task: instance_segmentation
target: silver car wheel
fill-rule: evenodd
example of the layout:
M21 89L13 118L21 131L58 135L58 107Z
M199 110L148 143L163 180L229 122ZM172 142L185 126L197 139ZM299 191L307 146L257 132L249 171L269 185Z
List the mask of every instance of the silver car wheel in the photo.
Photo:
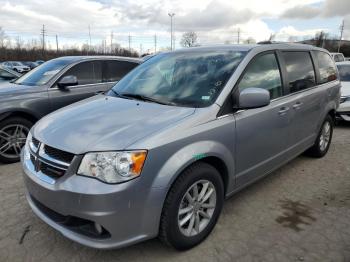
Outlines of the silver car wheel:
M7 158L14 159L18 158L20 155L22 147L25 145L27 134L28 136L29 130L26 126L19 124L12 124L14 125L10 125L3 127L0 131L0 156Z
M178 225L181 233L187 237L191 237L197 235L203 231L207 226L211 220L216 206L216 197L217 199L216 191L214 185L210 181L206 180L201 180L194 183L187 191L183 197L179 207L178 214Z
M331 134L331 125L327 120L323 125L320 137L319 146L321 151L325 151L327 148L330 140Z

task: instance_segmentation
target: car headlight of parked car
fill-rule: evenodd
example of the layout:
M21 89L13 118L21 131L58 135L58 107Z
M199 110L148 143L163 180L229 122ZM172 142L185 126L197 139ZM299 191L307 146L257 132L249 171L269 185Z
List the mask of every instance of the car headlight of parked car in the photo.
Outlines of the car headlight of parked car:
M81 175L95 178L107 183L119 183L127 181L135 178L140 176L144 163L147 154L147 150L141 150L139 151L132 151L110 152L104 152L88 153L84 156L82 161L78 170L78 175Z
M340 101L340 103L344 103L345 102L350 101L350 96L341 96Z

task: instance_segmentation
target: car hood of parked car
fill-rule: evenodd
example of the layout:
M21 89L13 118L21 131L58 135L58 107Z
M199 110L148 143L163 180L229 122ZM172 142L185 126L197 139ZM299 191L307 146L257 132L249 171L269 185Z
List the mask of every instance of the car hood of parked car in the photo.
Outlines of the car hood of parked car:
M344 96L350 96L350 82L341 82L342 87L341 90L341 95Z
M8 82L2 82L4 83L0 83L0 98L4 96L4 95L20 93L27 92L32 92L33 86L21 85L16 84Z
M75 104L59 110L45 117L34 126L32 133L35 138L44 143L61 150L76 154L81 154L93 151L107 151L128 149L128 147L137 141L165 128L170 125L194 113L195 109L190 108L170 106L153 103L134 100L111 97L101 95L81 101Z

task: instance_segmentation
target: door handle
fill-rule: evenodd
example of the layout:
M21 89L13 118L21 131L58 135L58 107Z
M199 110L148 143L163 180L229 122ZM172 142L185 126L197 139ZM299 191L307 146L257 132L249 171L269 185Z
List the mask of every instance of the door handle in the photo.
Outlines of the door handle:
M104 91L97 91L96 90L95 95L104 94L106 92Z
M280 110L278 112L279 115L284 115L291 109L288 107L284 107L280 108Z
M293 105L293 109L297 110L300 109L303 103L301 102L297 102Z

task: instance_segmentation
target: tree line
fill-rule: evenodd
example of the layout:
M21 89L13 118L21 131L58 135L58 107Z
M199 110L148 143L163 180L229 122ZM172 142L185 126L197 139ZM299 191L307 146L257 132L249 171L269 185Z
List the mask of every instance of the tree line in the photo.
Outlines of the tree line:
M117 44L113 44L112 46L108 47L104 44L91 46L85 44L80 47L74 46L71 47L67 46L64 48L55 48L57 49L48 48L43 44L42 40L32 39L26 42L19 37L11 39L5 34L4 30L0 26L0 61L33 61L42 60L46 61L55 58L59 57L66 56L105 55L121 56L134 57L138 57L138 52L124 48Z

